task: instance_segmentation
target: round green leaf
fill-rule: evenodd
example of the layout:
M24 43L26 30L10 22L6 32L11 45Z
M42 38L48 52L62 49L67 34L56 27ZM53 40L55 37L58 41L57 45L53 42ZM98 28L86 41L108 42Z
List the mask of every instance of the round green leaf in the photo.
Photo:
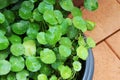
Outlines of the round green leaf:
M25 47L25 51L24 55L27 56L35 56L36 54L36 45L34 40L28 40L23 42L23 46Z
M64 45L69 47L70 49L72 47L72 43L70 39L67 37L62 37L59 42L61 45Z
M4 50L5 49L9 46L9 42L6 36L4 36L0 35L0 50Z
M0 60L0 75L5 75L9 73L11 69L11 65L8 61L4 60Z
M77 16L73 18L73 23L76 28L82 30L80 31L85 32L87 30L86 23L83 19L82 17Z
M38 9L40 13L44 14L45 11L49 10L53 10L53 5L45 3L46 2L40 2L39 6L38 4Z
M5 1L1 0L0 1L0 9L2 9L8 6L9 4L9 0L3 0Z
M73 17L78 16L82 16L82 12L79 8L75 7L71 10L71 12L73 16Z
M92 30L95 28L95 23L91 21L87 20L86 22L87 26L86 24L87 28L87 30L91 31Z
M52 73L52 69L49 65L43 64L42 65L40 71L40 73L44 74L48 76L50 76Z
M98 7L98 0L85 0L84 3L84 7L89 10L92 11L96 10Z
M43 1L49 4L55 4L56 0L45 0Z
M71 64L73 65L73 69L76 71L80 71L82 67L81 63L79 61L75 61Z
M43 19L42 13L41 15L38 10L39 9L34 9L33 14L33 19L36 21L42 21Z
M11 53L15 56L19 56L24 54L25 53L25 49L23 45L19 43L15 43L17 44L12 44L10 48Z
M65 57L69 57L71 54L71 50L68 46L62 45L60 45L59 48L59 52L61 56Z
M73 26L70 26L68 29L67 35L70 39L74 39L79 33L79 30Z
M0 60L3 60L7 58L10 53L9 50L5 49L7 50L4 50L0 51Z
M7 76L7 80L16 80L16 75L15 77L16 74L12 72L10 72Z
M41 61L47 64L51 64L55 62L56 61L56 57L55 53L51 50L47 48L44 49L44 50L40 52L40 57Z
M21 18L26 20L32 18L32 11L29 10L25 8L20 8L19 11L19 15Z
M62 23L61 24L60 28L61 28L62 35L63 35L69 32L68 29L69 25L67 19L64 19Z
M79 36L78 39L78 44L84 46L86 45L86 43L83 36Z
M23 70L17 73L16 74L16 79L19 80L27 80L27 76L29 76L29 72L27 70Z
M51 27L49 29L45 34L45 38L48 43L48 44L53 45L55 45L60 39L62 34L61 31L60 26L59 26L55 25L57 26Z
M66 66L60 66L59 68L60 74L63 79L66 79L70 78L72 74L72 69L71 71L70 67Z
M88 56L88 51L86 47L85 49L85 47L81 45L81 46L78 47L76 51L77 51L77 56L79 56L79 58L83 59L81 60L86 60Z
M33 10L34 6L34 4L30 1L23 1L21 5L21 8L23 8L30 11Z
M61 61L57 61L53 63L52 66L53 69L57 70L59 67L60 66L64 64L65 63Z
M55 10L54 13L55 16L59 24L61 24L63 20L63 15L62 14L59 10Z
M27 69L32 72L37 72L41 67L40 61L35 57L31 56L29 56L28 58L27 56L26 63L25 61Z
M44 74L39 74L38 76L38 80L48 80L47 76Z
M45 13L43 15L44 20L50 24L52 25L56 25L58 22L55 15L53 10L49 10L45 11ZM56 13L56 15L57 15L57 14Z
M35 39L37 36L38 32L40 28L38 24L36 23L30 23L30 25L28 29L27 28L27 33L28 37L32 38L30 39Z
M13 34L8 38L11 43L13 44L17 43L21 43L22 41L21 37L17 35Z
M22 71L23 70L25 65L24 64L24 58L20 56L19 57L11 56L10 59L11 67L11 71L16 72Z
M93 39L89 37L86 39L86 41L87 43L90 48L96 47L94 46L96 45Z
M37 39L40 44L47 44L47 42L45 38L45 33L43 32L39 32L37 35Z
M0 11L0 24L3 23L4 23L5 19L5 17Z
M28 21L21 21L16 23L15 23L11 25L12 29L13 32L19 35L20 35L24 34L27 30L29 24Z
M49 80L58 80L56 76L54 75L52 75Z
M2 13L6 16L5 17L9 23L13 23L15 19L15 14L10 10L6 10Z
M73 7L73 3L72 0L62 0L60 1L60 5L64 10L69 11L71 11L74 6Z

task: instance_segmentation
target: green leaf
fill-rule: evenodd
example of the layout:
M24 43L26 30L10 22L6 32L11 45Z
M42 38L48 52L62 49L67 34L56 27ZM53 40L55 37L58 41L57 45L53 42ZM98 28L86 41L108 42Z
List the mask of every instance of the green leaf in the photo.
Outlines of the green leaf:
M39 32L37 35L37 39L40 44L47 44L47 42L45 38L45 33L43 32Z
M59 67L60 74L63 79L67 79L71 77L72 73L72 71L70 67L66 66L63 66L63 65Z
M61 56L65 57L69 57L71 54L71 50L68 46L62 45L60 45L59 48L59 52Z
M68 30L69 24L67 19L64 19L62 23L61 24L60 28L61 28L62 35L67 34L65 33L70 32Z
M54 13L54 11L50 10L49 10L45 11L45 13L43 15L44 20L50 24L52 25L56 25L58 22Z
M45 34L45 38L48 43L48 44L53 45L54 45L60 40L61 36L62 35L61 30L59 25L55 25L57 26L51 27L49 29Z
M16 75L15 77L16 74L12 72L10 72L7 76L7 80L16 80Z
M3 23L4 23L5 19L5 17L0 11L0 24Z
M41 61L45 63L46 64L51 64L55 62L56 61L56 57L55 53L51 50L47 48L44 49L44 50L40 52L40 57Z
M36 54L36 45L34 40L28 40L23 42L23 46L25 47L25 51L24 55L27 56L35 56Z
M62 0L60 1L60 5L64 10L69 11L71 11L73 8L74 7L73 4L72 0Z
M63 21L63 17L62 13L58 10L56 10L55 9L54 14L59 24L61 24Z
M95 46L96 44L92 38L88 37L86 40L87 43L90 48L96 47Z
M59 42L61 45L64 45L69 47L70 49L72 47L72 43L70 39L67 37L62 37Z
M84 46L86 45L86 43L83 36L79 36L78 39L78 43L81 47L81 45Z
M0 34L0 50L4 50L5 49L9 46L9 42L6 36L1 36Z
M20 0L9 0L11 4L16 3Z
M89 10L92 11L96 10L98 7L98 0L85 0L84 3L84 7Z
M34 3L38 1L39 0L29 0L33 3Z
M34 7L34 4L30 1L23 1L21 5L21 8L23 8L27 10L32 11Z
M8 6L9 4L9 0L3 0L5 1L1 0L0 1L0 9L2 9Z
M11 25L12 29L13 32L19 35L20 35L24 34L27 30L29 23L30 22L26 21L21 20L20 22L15 23Z
M40 13L44 14L45 11L49 10L53 10L53 5L45 3L46 2L40 2L39 6L38 4L38 9Z
M16 79L19 80L27 80L28 75L29 77L29 72L27 70L23 70L17 73L16 74Z
M38 76L38 80L48 80L47 76L44 74L39 74Z
M13 44L17 43L21 43L22 41L21 37L17 35L13 34L8 38L11 43Z
M74 39L79 33L79 30L73 26L70 26L68 29L67 35L70 39Z
M41 66L39 59L37 59L37 58L32 56L28 56L26 59L26 62L25 63L28 70L32 72L38 72L36 71L40 70Z
M55 62L51 65L53 69L57 70L59 66L63 65L65 63L61 61L57 61Z
M49 4L55 4L56 0L42 0L45 2Z
M54 75L52 75L49 80L58 80L56 76Z
M87 30L86 23L83 19L82 17L77 16L73 18L73 23L76 28L82 30L80 31L85 32Z
M92 30L95 28L95 23L91 21L87 20L86 21L87 26L86 24L87 28L87 30L91 31Z
M78 47L76 51L77 51L77 56L79 56L79 58L83 59L81 60L86 60L88 56L88 51L86 47L85 49L85 47L81 45L81 46Z
M71 64L73 65L73 69L76 71L80 71L82 67L82 65L79 61L75 61Z
M71 11L71 12L73 16L73 17L78 16L82 16L82 10L81 12L80 8L74 7Z
M40 71L40 73L44 74L48 76L50 76L52 73L52 69L50 65L42 64Z
M0 75L5 75L9 73L11 69L11 64L6 60L0 60Z
M19 11L19 15L22 19L27 20L31 18L32 18L32 11L28 10L25 8L20 8Z
M6 10L2 13L6 16L5 17L9 23L13 23L15 19L15 15L13 11L9 10Z
M30 25L28 29L27 30L27 34L29 38L34 39L36 38L39 30L40 30L40 26L36 23L30 23Z
M25 66L24 62L24 58L20 56L19 57L11 56L9 62L10 60L11 66L11 71L14 72L18 72L23 70Z
M4 50L0 51L0 60L3 60L7 58L10 53L9 50L5 49L7 50Z
M42 21L43 19L43 15L39 13L38 9L36 9L38 8L34 9L33 14L33 19L36 21Z
M17 44L12 44L10 48L11 53L15 56L19 56L24 54L25 53L25 49L23 45L19 43L15 43Z

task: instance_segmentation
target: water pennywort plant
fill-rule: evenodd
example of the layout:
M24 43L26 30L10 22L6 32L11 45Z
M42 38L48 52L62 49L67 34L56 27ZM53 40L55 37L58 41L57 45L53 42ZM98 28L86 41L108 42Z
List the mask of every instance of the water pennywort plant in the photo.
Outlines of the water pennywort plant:
M86 60L89 54L88 53L88 49L91 48L95 47L95 44L92 38L87 38L85 42L84 38L83 33L88 30L92 30L94 28L95 24L94 22L88 20L84 20L82 17L82 12L79 8L75 7L72 1L73 0L0 0L0 80L54 80L72 80L76 79L75 76L82 69L82 65L81 60ZM91 11L97 9L98 5L97 0L84 0L84 4L85 8ZM70 12L73 16L73 18L71 19L67 17Z

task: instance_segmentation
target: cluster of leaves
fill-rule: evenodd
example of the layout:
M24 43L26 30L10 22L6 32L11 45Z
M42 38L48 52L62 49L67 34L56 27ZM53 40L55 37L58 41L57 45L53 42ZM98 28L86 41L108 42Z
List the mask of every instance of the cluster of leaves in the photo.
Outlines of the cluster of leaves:
M84 20L82 17L82 13L79 8L75 7L72 2L72 0L18 0L0 0L0 80L32 80L63 80L67 79L69 80L73 80L75 73L79 72L81 70L82 66L81 61L80 63L79 59L86 60L88 56L88 49L94 47L95 45L93 39L88 37L85 42L83 35L82 35L85 31L94 29L95 23L88 20ZM89 10L95 10L97 7L97 0L85 0L84 5L85 3L85 7ZM68 18L67 18L65 13L69 13L67 12L72 12L73 17L72 19Z

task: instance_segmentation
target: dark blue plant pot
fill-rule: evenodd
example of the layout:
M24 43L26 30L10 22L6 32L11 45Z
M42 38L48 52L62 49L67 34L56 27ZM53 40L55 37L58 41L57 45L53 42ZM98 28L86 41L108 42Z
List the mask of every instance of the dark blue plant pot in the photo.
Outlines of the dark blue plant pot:
M84 73L83 78L82 80L92 80L93 76L94 68L94 59L92 51L92 49L90 49L88 50L89 54L89 55L86 61L85 65L85 69Z

